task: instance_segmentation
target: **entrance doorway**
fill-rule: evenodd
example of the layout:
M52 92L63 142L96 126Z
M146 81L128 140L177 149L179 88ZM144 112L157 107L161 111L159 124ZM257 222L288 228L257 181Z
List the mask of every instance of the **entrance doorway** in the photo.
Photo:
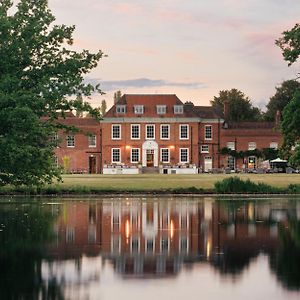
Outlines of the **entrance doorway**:
M204 160L204 172L210 172L212 169L212 157L205 157Z
M154 165L154 151L153 149L149 149L146 151L147 161L147 167L153 167Z
M95 174L96 172L96 157L94 156L89 156L89 174Z

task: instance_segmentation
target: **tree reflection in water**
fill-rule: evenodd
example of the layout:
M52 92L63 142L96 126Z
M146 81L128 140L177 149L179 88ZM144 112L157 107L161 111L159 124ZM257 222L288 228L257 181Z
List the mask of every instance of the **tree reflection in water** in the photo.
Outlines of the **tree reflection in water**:
M54 218L51 213L39 204L21 205L8 205L2 204L0 211L0 222L1 226L0 239L0 268L2 275L0 282L0 291L1 299L64 299L60 288L55 281L45 282L42 278L41 271L42 259L44 255L45 248L45 244L51 240Z
M294 220L290 220L287 226L282 225L280 228L280 244L279 248L277 252L270 256L270 264L273 271L275 272L278 279L283 285L285 287L291 290L300 290L300 221Z
M92 201L62 201L58 204L44 205L40 202L28 204L3 204L0 208L0 269L4 275L0 283L0 299L63 299L72 292L77 293L81 286L86 293L93 282L98 284L101 272L105 272L103 265L110 265L121 278L145 279L152 278L175 278L184 267L185 271L191 270L193 265L200 263L211 264L223 277L240 278L243 271L250 267L252 261L262 253L270 257L270 267L287 290L296 290L300 289L300 235L299 204L295 201L217 201L212 198L193 200L188 198L155 200L127 199Z

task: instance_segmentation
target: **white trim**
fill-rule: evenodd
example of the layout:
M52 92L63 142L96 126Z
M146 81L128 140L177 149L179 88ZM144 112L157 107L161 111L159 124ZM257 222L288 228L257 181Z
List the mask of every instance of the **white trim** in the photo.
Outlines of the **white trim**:
M138 114L139 115L144 114L144 105L134 105L134 114ZM141 109L141 112L138 112L139 109Z
M165 105L156 105L156 113L160 115L165 114L166 114L167 110L167 106ZM160 108L164 108L164 112L159 112L159 108L162 109Z
M200 153L207 153L205 154L209 153L209 145L205 144L206 145L201 145L200 151L202 152ZM206 151L203 150L202 147L207 147L208 150Z
M168 148L160 148L160 162L165 163L170 163L170 149ZM162 161L162 150L167 150L168 152L168 161Z
M163 140L170 140L170 124L161 124L160 127L160 139ZM168 138L163 138L162 135L162 126L167 126L168 128Z
M116 113L119 114L125 114L127 109L126 110L126 105L116 104ZM118 113L118 108L121 108L119 109L124 111L119 111Z
M121 140L122 138L122 128L121 124L111 124L111 140ZM115 126L119 126L119 134L120 132L119 138L114 138L113 135L113 127Z
M182 140L189 140L189 124L180 124L179 127L179 139ZM182 138L181 135L181 129L183 126L187 126L187 138Z
M130 155L130 159L131 163L139 163L141 160L141 155L140 157L141 153L140 148L131 148ZM138 150L138 161L132 161L132 150Z
M121 163L121 148L111 148L111 163ZM113 150L119 150L119 161L113 161Z
M73 134L69 135L71 134L67 135L66 140L66 144L67 148L75 148L75 135ZM73 139L74 145L68 145L68 137L73 137Z
M160 117L149 117L143 116L142 118L140 117L106 117L101 120L101 123L162 123L162 118ZM206 119L195 117L194 118L190 117L190 118L186 117L182 117L178 116L172 117L164 117L163 120L166 123L196 123L200 122L202 123L217 124L219 123L221 124L225 121L222 119Z
M89 145L88 144L89 148L96 148L97 146L97 138L96 134L92 134L92 135L89 135L88 138L88 143ZM95 137L95 145L91 145L90 143L90 139L93 135Z
M204 140L212 140L213 138L213 126L211 125L205 125L204 128ZM207 128L210 127L211 129L211 138L207 138L206 135L206 128Z
M183 114L184 112L184 105L175 105L174 104L173 109L174 114Z
M141 134L141 128L140 124L131 124L131 129L130 134L131 140L140 140ZM133 138L132 135L132 127L134 126L138 126L139 128L139 137L137 138Z
M145 127L145 139L148 140L155 140L155 125L153 124L146 124ZM147 129L149 126L153 126L153 138L148 138L147 135Z
M189 163L189 148L179 148L179 159L180 163ZM182 161L181 158L181 150L187 150L187 161Z
M253 150L257 149L257 143L255 142L248 142L248 149L249 151L253 151Z

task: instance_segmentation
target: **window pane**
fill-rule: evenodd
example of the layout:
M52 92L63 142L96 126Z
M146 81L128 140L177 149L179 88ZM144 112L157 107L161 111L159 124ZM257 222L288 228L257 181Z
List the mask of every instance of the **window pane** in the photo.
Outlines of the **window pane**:
M139 139L140 137L140 125L136 124L138 125L132 125L131 128L131 138L134 139Z
M154 129L154 125L146 125L146 138L149 139L154 139L155 137Z
M180 139L188 139L188 125L180 125Z
M161 125L161 139L169 139L169 125Z
M131 149L131 162L139 162L139 150L138 148L135 148Z
M169 149L167 148L162 148L161 151L161 161L164 162L169 162Z
M67 147L75 147L75 136L73 135L68 135L67 138Z
M206 127L205 125L205 139L212 139L212 127L211 125L207 125Z
M96 147L96 135L90 135L92 136L88 136L88 139L89 147Z
M180 161L183 162L187 163L188 161L188 149L180 149Z
M112 139L120 139L121 137L121 126L119 125L112 125Z
M120 149L112 149L112 162L120 162Z

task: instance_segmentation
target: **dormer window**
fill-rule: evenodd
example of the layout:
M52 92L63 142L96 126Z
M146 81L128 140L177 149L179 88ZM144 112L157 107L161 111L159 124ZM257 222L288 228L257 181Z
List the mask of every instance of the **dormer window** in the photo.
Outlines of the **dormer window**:
M174 114L183 114L183 105L174 105Z
M143 114L144 112L144 106L142 105L134 105L134 113L137 114Z
M158 105L156 106L157 114L166 114L166 105Z
M123 114L127 113L126 112L126 105L116 105L116 113Z

